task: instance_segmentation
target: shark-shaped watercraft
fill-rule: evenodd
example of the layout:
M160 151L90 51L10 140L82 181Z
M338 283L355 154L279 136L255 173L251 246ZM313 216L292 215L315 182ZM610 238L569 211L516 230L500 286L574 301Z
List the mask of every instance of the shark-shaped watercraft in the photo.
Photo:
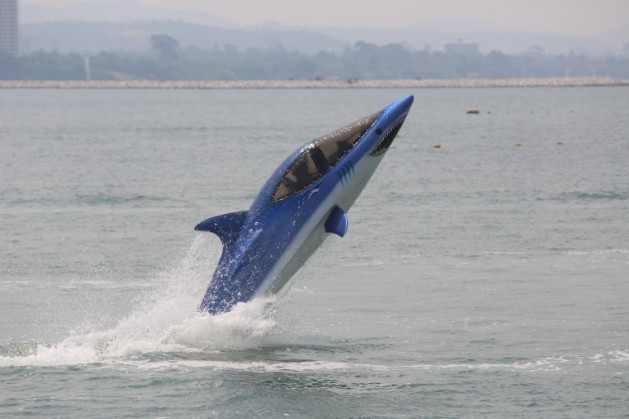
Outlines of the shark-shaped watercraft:
M234 212L210 218L198 224L195 230L212 232L218 235L223 245L223 251L209 286L199 309L214 314L229 312L237 303L250 301L254 298L277 293L316 250L330 233L343 237L348 229L347 212L362 191L397 135L413 103L413 96L407 96L391 104L382 110L307 143L294 152L277 168L261 190L248 211Z

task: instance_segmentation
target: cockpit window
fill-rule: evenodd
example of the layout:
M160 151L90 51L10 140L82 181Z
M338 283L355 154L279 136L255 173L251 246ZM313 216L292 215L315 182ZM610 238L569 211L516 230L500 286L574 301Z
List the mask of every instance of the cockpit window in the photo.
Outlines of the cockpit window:
M334 166L345 154L351 150L380 116L383 112L379 112L354 122L342 128L314 140L314 143L320 148L324 155L330 166Z
M340 129L318 138L304 148L302 152L288 169L280 181L273 196L273 201L278 201L302 190L318 180L334 166L347 152L353 148L380 116L383 112L380 112L354 122Z

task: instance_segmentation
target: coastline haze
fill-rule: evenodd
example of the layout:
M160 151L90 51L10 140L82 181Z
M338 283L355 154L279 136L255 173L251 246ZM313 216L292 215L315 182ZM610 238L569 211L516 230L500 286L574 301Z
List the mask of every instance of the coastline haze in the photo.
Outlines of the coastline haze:
M185 19L186 12L197 11L206 15L213 15L225 25L258 25L267 22L278 22L285 25L316 27L378 28L399 29L434 26L434 22L457 22L475 26L502 27L512 30L532 32L550 32L567 35L590 37L602 35L629 26L629 2L622 0L603 0L596 2L585 0L555 0L551 2L532 2L524 0L481 0L474 2L459 0L430 1L419 3L407 0L397 0L385 2L349 0L341 2L329 0L298 4L284 0L277 0L261 3L250 0L240 0L229 2L204 2L197 0L179 1L176 8L172 7L172 3L164 0L144 0L140 2L108 2L101 0L61 0L57 1L31 1L21 2L22 7L27 6L27 13L22 15L22 22L32 21L28 11L35 5L70 10L70 6L93 6L107 4L114 9L110 11L115 14L117 8L124 14L126 5L151 7L173 12L171 19ZM69 14L67 19L76 19ZM101 15L95 14L94 20ZM155 19L152 15L146 19Z

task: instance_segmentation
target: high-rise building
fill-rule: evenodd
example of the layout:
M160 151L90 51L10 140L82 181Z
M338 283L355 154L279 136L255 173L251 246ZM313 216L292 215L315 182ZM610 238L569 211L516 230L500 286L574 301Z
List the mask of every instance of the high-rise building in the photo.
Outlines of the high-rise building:
M17 0L0 0L0 54L7 54L15 57L18 53L18 5Z

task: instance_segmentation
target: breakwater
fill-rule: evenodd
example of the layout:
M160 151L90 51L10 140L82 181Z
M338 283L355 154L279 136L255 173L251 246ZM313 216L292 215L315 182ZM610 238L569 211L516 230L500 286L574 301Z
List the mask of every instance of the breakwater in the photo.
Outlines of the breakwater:
M0 80L0 88L17 89L349 89L372 88L489 88L514 87L570 87L593 86L629 86L629 81L620 80L606 77L564 77L560 78L515 78L493 79L407 79L385 80L249 80L227 81L216 80L198 81L192 80L184 81L162 80L68 80L64 81L50 80Z

